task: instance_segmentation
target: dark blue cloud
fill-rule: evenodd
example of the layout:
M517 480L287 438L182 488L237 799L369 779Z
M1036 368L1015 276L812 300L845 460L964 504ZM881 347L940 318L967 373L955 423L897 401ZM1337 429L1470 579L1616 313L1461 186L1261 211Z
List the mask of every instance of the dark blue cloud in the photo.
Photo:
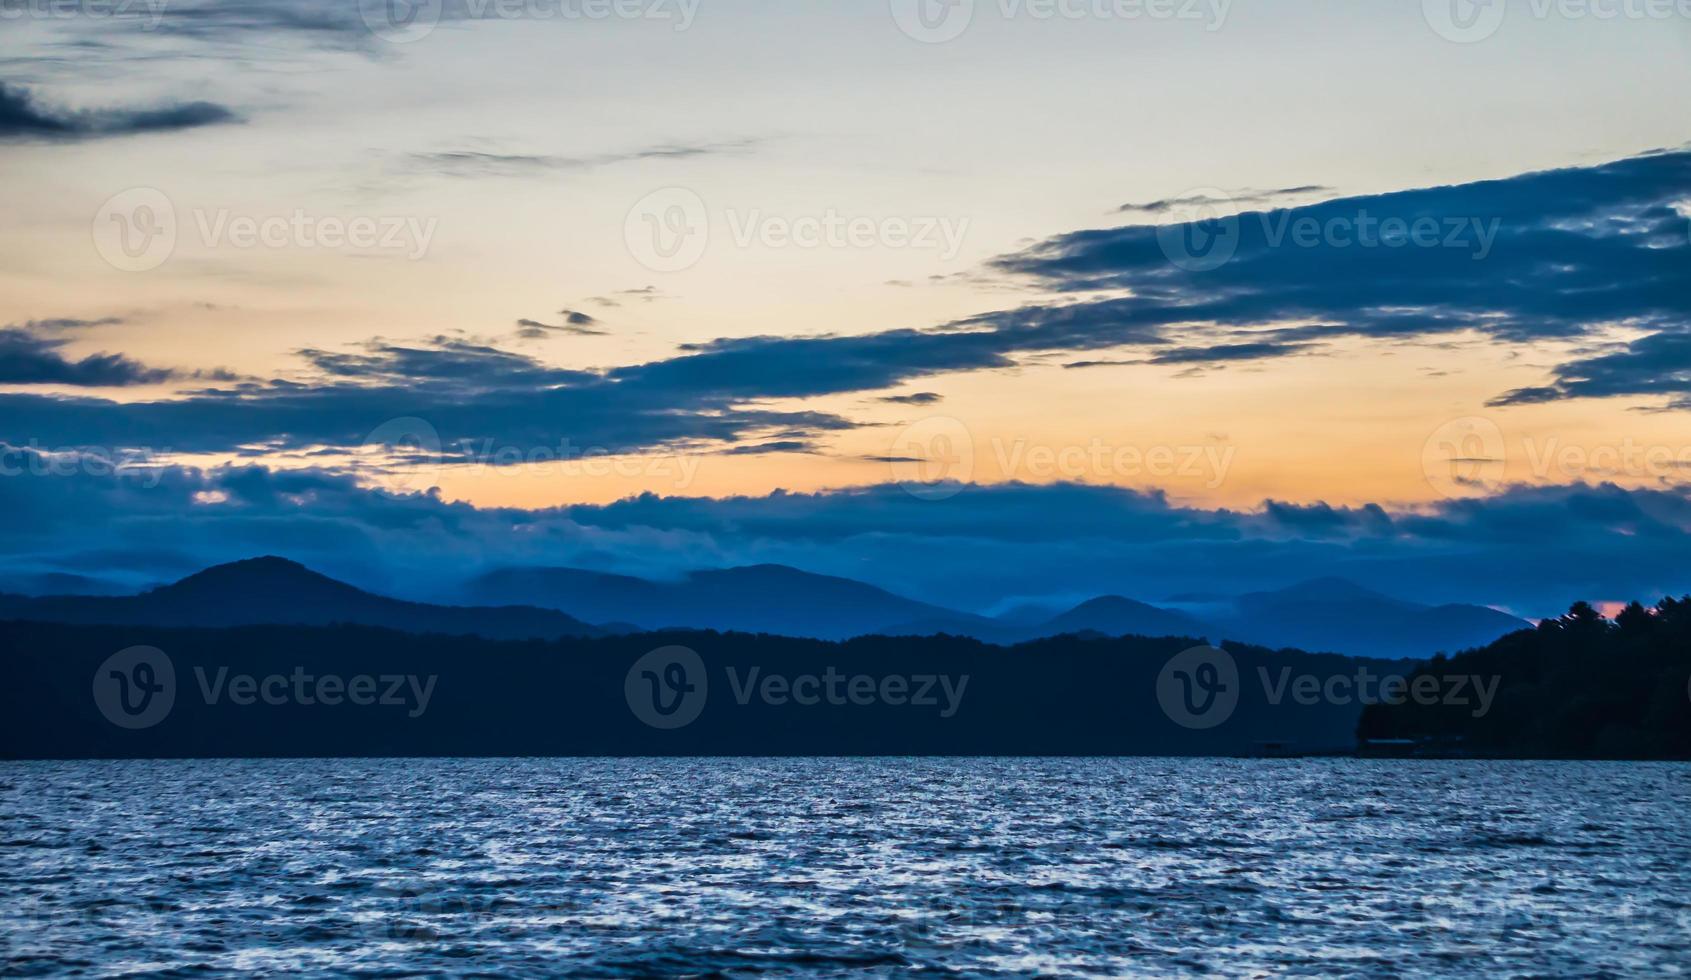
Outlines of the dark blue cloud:
M522 339L542 339L554 335L605 336L609 332L598 328L598 320L591 315L564 309L561 314L566 322L559 324L550 324L527 318L517 321L517 336Z
M0 505L11 518L0 557L16 575L105 568L93 555L126 554L121 571L132 580L180 575L182 567L276 552L366 584L424 595L487 568L511 564L573 565L648 575L674 574L681 569L772 562L866 580L919 598L976 609L1020 598L1077 598L1116 593L1158 602L1181 593L1235 594L1333 575L1416 600L1495 603L1527 615L1555 615L1575 599L1617 599L1691 590L1684 556L1691 547L1691 504L1685 489L1627 490L1608 485L1514 488L1494 497L1446 502L1417 510L1271 502L1246 511L1181 506L1158 494L1080 485L966 487L948 500L917 499L895 485L721 499L642 496L607 505L525 510L474 507L425 494L397 494L363 488L349 474L319 470L283 472L253 465L205 470L138 464L112 472L109 459L82 466L72 460L45 476L39 452L0 450Z
M66 357L60 350L70 342L65 338L40 336L37 330L70 329L85 324L81 321L33 321L24 327L0 327L0 385L62 385L82 387L118 387L160 383L177 378L176 372L166 369L151 368L120 354L100 353L77 359Z
M1675 363L1691 321L1691 248L1677 204L1691 194L1691 152L1661 152L1610 163L1456 186L1399 192L1240 215L1231 260L1204 272L1171 260L1164 248L1166 226L1136 225L1062 235L995 262L996 269L1064 293L1065 300L988 313L930 329L904 329L849 335L740 337L684 346L676 356L599 371L568 371L489 345L446 337L412 345L377 343L353 352L305 351L310 376L142 404L0 396L0 409L31 420L34 434L63 445L108 444L213 452L260 445L299 449L357 446L386 420L413 415L430 421L447 442L474 440L515 447L593 446L622 451L714 441L738 445L776 438L799 442L855 424L837 415L757 408L761 400L884 390L944 373L1015 368L1026 355L1136 349L1128 361L1189 368L1320 352L1325 344L1341 337L1436 338L1471 329L1508 344L1593 335L1620 324L1651 335L1626 356L1582 362L1544 386L1506 396L1511 403L1564 396L1682 393L1683 376L1659 372ZM1379 230L1389 218L1458 232L1458 242L1367 246L1317 238L1299 245L1297 229L1343 222L1355 233L1365 217ZM554 325L532 320L518 329L545 332Z
M69 110L51 108L39 104L28 89L0 82L0 139L71 140L179 130L238 121L238 116L226 107L207 101L175 103L152 107Z
M1553 382L1545 386L1518 389L1493 400L1493 405L1514 405L1574 398L1599 398L1629 396L1662 399L1666 408L1691 409L1691 332L1661 332L1637 339L1618 351L1579 359L1556 367Z
M460 338L438 337L418 345L375 341L351 351L301 350L309 379L245 383L166 400L120 403L99 399L0 394L0 416L16 420L7 435L49 446L141 447L157 452L226 452L249 447L292 450L361 447L391 420L417 418L431 426L447 459L469 455L515 463L542 449L554 457L591 451L634 452L651 447L739 442L763 437L798 438L851 426L848 421L827 413L765 409L742 404L747 398L715 384L687 385L672 377L621 377L552 367L528 356Z

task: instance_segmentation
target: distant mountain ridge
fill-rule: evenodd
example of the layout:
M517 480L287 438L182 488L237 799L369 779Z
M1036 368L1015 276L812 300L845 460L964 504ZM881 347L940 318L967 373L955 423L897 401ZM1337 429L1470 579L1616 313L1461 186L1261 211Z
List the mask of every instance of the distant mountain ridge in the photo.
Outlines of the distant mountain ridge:
M125 625L211 628L263 625L319 626L341 624L377 626L408 631L480 636L490 639L552 639L602 635L602 630L555 610L524 606L458 607L409 602L373 594L315 572L295 562L275 557L262 557L212 567L173 583L131 596L30 596L0 595L0 618L86 625Z
M662 630L710 630L832 640L873 635L923 637L945 634L1006 646L1062 635L1179 637L1211 642L1231 641L1356 656L1407 659L1480 647L1531 624L1485 607L1457 604L1430 606L1393 598L1341 579L1317 579L1281 590L1205 600L1202 611L1164 608L1118 595L1100 596L1045 618L1022 606L996 619L908 599L864 582L771 564L697 571L668 582L564 567L505 568L473 578L461 591L467 606L412 602L374 594L280 558L264 557L217 566L136 595L0 595L0 619L82 624L218 628L261 625L367 625L420 633L480 636L489 639L551 639Z
M1425 605L1390 597L1340 578L1310 580L1279 591L1246 594L1235 599L1233 614L1213 617L1217 628L1228 636L1268 645L1313 650L1338 650L1394 659L1423 658L1440 651L1451 653L1488 644L1505 635L1531 627L1531 623L1486 607L1466 604Z
M1458 604L1430 606L1390 597L1340 578L1313 579L1278 591L1252 593L1217 602L1205 613L1168 609L1121 596L1100 596L1053 616L1041 617L1020 606L1001 617L982 616L915 601L862 582L773 564L693 572L672 583L571 568L506 568L473 578L463 594L472 601L517 601L558 609L585 620L627 622L645 629L694 628L831 639L877 634L897 636L955 635L1005 645L1065 634L1178 636L1217 641L1225 639L1283 647L1397 659L1418 658L1480 646L1531 624L1487 607Z
M676 582L667 582L568 568L537 567L500 569L472 579L462 595L473 601L517 601L560 610L580 618L631 623L647 629L694 628L840 640L870 633L892 623L953 617L954 611L912 600L856 580L812 573L785 566L767 564L692 572Z

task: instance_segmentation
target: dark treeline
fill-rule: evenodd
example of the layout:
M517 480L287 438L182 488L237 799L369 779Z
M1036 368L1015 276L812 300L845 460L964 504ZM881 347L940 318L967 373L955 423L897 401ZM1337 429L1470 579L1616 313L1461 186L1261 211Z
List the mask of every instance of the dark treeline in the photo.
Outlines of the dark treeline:
M1586 603L1576 603L1568 614L1448 659L1441 655L1425 664L1421 672L1439 674L1454 672L1497 677L1501 681L1493 710L1481 716L1446 704L1375 705L1365 710L1358 728L1361 739L1411 739L1440 751L1481 756L1614 759L1691 758L1691 599L1666 598L1651 610L1634 601L1611 622Z
M839 643L759 634L684 631L546 640L495 640L359 626L255 626L221 629L0 622L0 758L628 755L1258 755L1371 751L1429 755L1572 758L1691 758L1691 600L1667 600L1651 611L1635 604L1610 623L1588 605L1480 649L1418 663L1364 659L1226 643L1225 670L1186 658L1199 639L1070 635L1005 647L960 637L864 637ZM641 717L650 705L696 704L696 717L669 729ZM113 703L143 706L149 686L168 711L151 720L114 714ZM674 646L697 652L691 672L647 658ZM156 648L155 664L112 659L135 647Z
M1157 690L1165 664L1201 640L1066 636L1004 648L960 637L865 637L839 643L756 634L691 631L543 641L498 641L355 626L198 629L0 622L0 659L11 682L0 687L0 755L12 758L633 755L1250 755L1269 742L1308 751L1345 752L1352 747L1361 704L1294 699L1271 703L1260 677L1350 678L1364 665L1376 675L1407 664L1228 644L1238 675L1225 681L1239 701L1210 728L1195 729L1172 721ZM107 658L142 644L168 656L174 687L167 716L132 731L103 716L93 692L139 701L142 685L164 685L163 663L143 674L133 663L113 669ZM642 722L634 707L677 697L679 680L697 688L698 717L670 731ZM641 658L674 645L696 650L706 683L656 664L647 676ZM349 704L355 682L378 695L393 685L392 703ZM316 685L332 674L338 703L324 704ZM1210 704L1205 690L1192 689L1197 704Z

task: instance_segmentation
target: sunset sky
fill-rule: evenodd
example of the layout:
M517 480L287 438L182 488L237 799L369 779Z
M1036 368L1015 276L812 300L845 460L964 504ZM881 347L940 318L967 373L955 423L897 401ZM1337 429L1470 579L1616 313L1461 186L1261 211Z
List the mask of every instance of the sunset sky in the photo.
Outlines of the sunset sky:
M521 562L648 572L776 560L979 610L1026 598L1244 590L1339 574L1396 594L1549 616L1576 598L1609 601L1691 589L1691 103L1691 10L1641 2L1480 6L1450 3L1206 0L1202 3L662 0L421 3L404 27L376 0L0 2L0 442L10 447L0 497L17 519L0 544L11 570L144 585L220 560L276 551L373 586L426 595L475 568Z

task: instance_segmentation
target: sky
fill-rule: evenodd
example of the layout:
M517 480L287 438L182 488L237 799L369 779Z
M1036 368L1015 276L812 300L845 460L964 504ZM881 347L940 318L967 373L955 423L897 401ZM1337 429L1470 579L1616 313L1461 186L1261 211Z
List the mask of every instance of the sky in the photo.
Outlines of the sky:
M1266 588L1335 573L1424 601L1476 601L1539 617L1580 598L1606 602L1685 591L1691 457L1691 0L1320 2L1316 0L769 0L0 0L0 497L15 517L0 546L14 574L66 573L137 586L252 553L282 553L375 587L433 595L475 569L528 562L666 575L688 568L775 560L977 610L1114 592L1142 598Z

